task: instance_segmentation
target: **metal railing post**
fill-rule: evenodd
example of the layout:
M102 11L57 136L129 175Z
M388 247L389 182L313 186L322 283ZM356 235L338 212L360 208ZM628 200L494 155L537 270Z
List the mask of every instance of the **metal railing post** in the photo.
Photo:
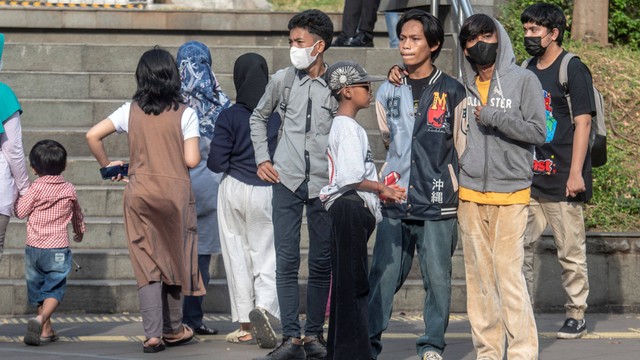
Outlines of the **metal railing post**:
M438 13L439 1L437 0L432 0L431 3L431 12L434 17L438 18Z

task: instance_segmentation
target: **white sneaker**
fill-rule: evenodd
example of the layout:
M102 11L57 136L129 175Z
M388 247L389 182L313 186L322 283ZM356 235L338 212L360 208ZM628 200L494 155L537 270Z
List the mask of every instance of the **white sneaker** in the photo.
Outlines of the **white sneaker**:
M421 360L443 360L442 356L438 353L434 351L428 351L424 353Z

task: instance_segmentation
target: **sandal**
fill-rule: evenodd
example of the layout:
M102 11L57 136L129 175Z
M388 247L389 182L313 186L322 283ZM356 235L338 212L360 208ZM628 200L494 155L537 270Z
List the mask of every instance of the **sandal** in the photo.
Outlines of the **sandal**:
M35 317L29 319L27 323L27 331L25 335L23 340L25 344L35 346L39 346L41 342L40 336L42 331L42 324Z
M233 343L247 345L256 345L257 343L255 339L252 334L251 333L241 329L238 329L230 333L226 336L226 341L230 343ZM250 339L245 339L247 340L240 339L248 335L252 336Z
M166 336L168 335L163 335L163 338L166 346L169 347L177 346L185 343L188 342L193 339L194 335L194 333L192 329L188 326L184 324L181 324L183 328L183 332L181 337L179 338L173 338ZM175 336L175 334L171 335Z
M143 352L146 353L156 353L165 350L165 345L161 339L160 340L158 344L151 346L153 345L148 345L148 343L150 339L148 339L143 342Z
M53 330L50 336L40 336L40 342L43 343L54 342L59 340L59 338L55 332Z

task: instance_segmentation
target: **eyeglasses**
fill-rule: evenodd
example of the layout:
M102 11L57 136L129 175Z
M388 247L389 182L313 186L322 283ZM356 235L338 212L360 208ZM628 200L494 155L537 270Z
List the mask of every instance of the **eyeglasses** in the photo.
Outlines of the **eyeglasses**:
M371 84L356 84L352 85L348 85L351 87L362 87L366 89L370 94L372 90Z

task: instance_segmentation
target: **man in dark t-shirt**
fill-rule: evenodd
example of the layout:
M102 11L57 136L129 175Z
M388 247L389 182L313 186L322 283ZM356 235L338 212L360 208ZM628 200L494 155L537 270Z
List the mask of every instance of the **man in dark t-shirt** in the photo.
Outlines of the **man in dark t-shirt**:
M591 161L589 151L589 140L591 128L591 118L596 114L591 75L587 67L577 57L568 62L568 90L571 95L572 120L562 84L559 80L560 65L566 51L561 47L566 23L562 10L550 4L538 3L527 8L521 15L525 37L525 48L533 58L526 67L536 74L542 85L546 109L547 138L543 145L536 146L533 167L534 175L532 183L528 222L524 240L525 250L524 272L532 302L534 298L533 245L547 225L551 226L558 251L558 258L562 268L562 282L567 295L565 307L567 320L557 334L557 338L574 339L582 337L587 331L586 322L584 318L589 290L586 256L585 231L583 212L583 204L591 199L592 191Z

